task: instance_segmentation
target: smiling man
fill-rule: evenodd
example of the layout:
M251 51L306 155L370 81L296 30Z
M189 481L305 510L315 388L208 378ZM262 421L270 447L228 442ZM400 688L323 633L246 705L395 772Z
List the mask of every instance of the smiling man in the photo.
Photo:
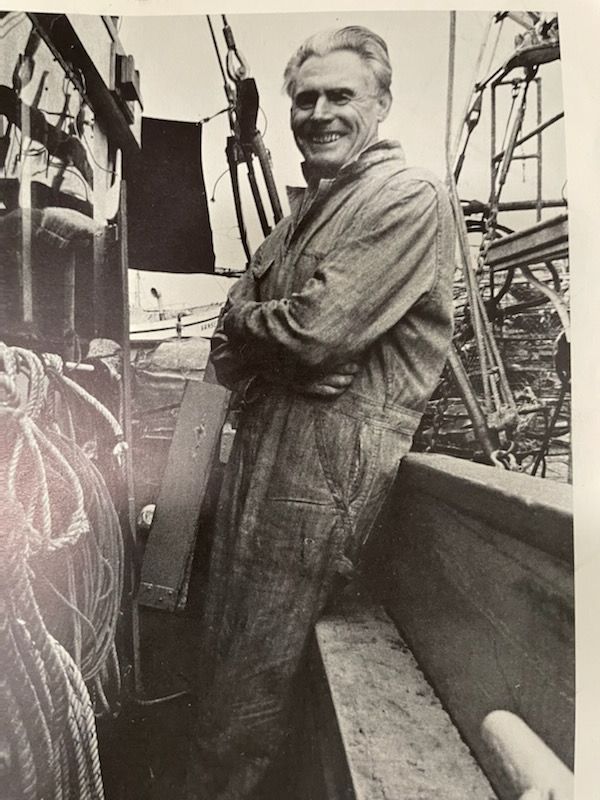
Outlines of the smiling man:
M291 212L262 244L245 275L234 285L212 343L212 359L219 381L244 395L240 420L219 503L204 617L201 704L190 772L190 798L214 800L270 799L262 780L278 752L312 628L335 589L355 573L364 543L395 477L400 460L407 453L424 408L443 367L452 332L453 305L454 231L448 198L441 183L424 170L407 167L399 143L378 138L379 127L391 105L391 70L385 41L365 28L350 27L314 35L295 52L285 71L285 87L291 99L291 124L308 186L289 190Z
M359 156L362 151L377 140L378 126L386 117L391 103L390 90L378 86L377 78L358 53L350 50L338 50L322 55L313 55L299 67L294 79L290 76L290 88L293 93L293 104L291 114L291 126L297 144L306 160L307 166L315 178L335 176L339 169Z

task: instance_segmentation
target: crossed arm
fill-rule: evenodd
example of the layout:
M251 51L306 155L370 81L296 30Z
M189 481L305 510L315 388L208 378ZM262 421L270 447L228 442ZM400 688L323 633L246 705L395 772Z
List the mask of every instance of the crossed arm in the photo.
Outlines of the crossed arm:
M285 382L300 391L321 396L335 396L348 388L360 366L361 358L371 345L405 315L432 286L436 267L437 195L432 186L422 179L405 183L400 192L397 186L390 186L365 205L353 224L351 233L323 259L300 291L280 300L260 301L252 268L242 277L231 291L212 343L212 358L218 378L229 387L258 373L278 382Z
M344 392L351 384L360 367L359 362L353 361L339 364L324 370L306 368L294 363L293 359L287 359L282 363L280 359L261 357L260 352L252 351L252 344L243 342L232 343L224 332L224 321L228 313L237 306L239 302L250 302L254 294L254 288L246 273L236 284L229 296L211 343L211 359L220 382L232 389L236 389L258 373L271 383L284 384L303 394L320 397L335 397Z

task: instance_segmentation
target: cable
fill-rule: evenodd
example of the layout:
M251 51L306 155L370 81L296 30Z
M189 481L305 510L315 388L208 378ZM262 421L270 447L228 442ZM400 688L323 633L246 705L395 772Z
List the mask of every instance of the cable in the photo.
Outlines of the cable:
M228 113L232 111L232 107L230 105L219 111L207 117L201 119L198 121L202 124L205 124L211 121L217 117L225 113Z
M211 36L213 43L219 67L224 84L227 86L227 79L225 71L218 46L212 22L209 15L207 13L206 17L210 31Z
M107 169L102 165L98 162L94 155L92 147L87 138L85 131L85 127L83 127L81 140L84 145L86 150L90 156L94 164L102 171L110 175L114 178L119 178L120 177L117 172L113 170Z
M469 85L476 86L480 72L482 60L486 48L490 30L493 22L493 15L490 15L485 32L483 36L475 66L473 72L473 77ZM472 92L466 100L464 109L451 154L450 152L449 163L453 162L458 151L463 126L468 116L471 105L471 101L473 94ZM451 128L451 119L449 125Z
M267 132L268 128L268 118L263 108L259 104L259 110L261 113L263 117L264 123L264 130L260 132L262 137L264 138Z
M227 174L229 173L229 168L228 168L222 172L218 177L215 182L213 186L213 190L210 198L211 202L215 202L215 194L217 185L222 178Z

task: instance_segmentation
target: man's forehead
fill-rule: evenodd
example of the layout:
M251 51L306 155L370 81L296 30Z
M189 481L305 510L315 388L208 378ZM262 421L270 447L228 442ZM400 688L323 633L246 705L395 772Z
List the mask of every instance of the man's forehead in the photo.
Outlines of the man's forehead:
M298 71L295 84L295 94L301 91L320 89L359 89L372 88L376 82L374 75L368 66L358 54L349 50L338 50L323 56L314 55L307 58Z

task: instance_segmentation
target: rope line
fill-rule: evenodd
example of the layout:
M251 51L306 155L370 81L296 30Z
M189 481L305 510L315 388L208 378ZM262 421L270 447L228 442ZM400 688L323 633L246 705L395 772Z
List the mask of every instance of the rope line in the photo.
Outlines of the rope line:
M15 772L17 797L34 800L103 800L104 795L94 715L115 714L119 707L121 677L115 641L124 583L124 544L118 516L102 473L86 453L99 450L74 440L83 434L78 412L83 405L93 419L92 436L106 430L115 441L123 442L123 430L113 415L95 398L62 372L62 364L54 357L40 359L35 353L0 342L0 437L4 443L0 459L0 688L7 699L11 768Z

